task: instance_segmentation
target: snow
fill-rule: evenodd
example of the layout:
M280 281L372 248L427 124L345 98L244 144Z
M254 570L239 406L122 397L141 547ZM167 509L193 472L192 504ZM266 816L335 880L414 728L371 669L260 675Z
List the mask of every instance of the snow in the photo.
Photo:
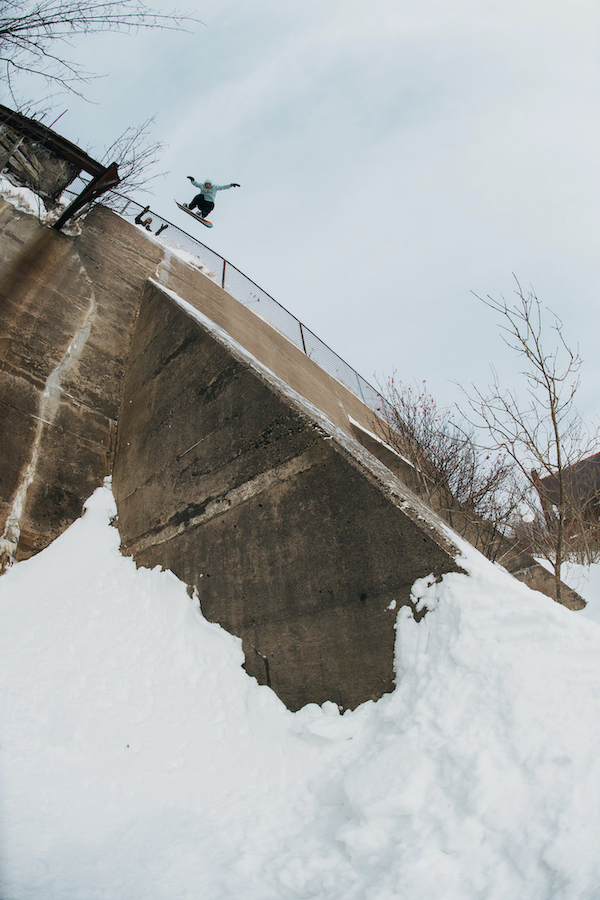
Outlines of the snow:
M413 463L406 457L401 454L389 444L384 441L376 434L368 429L362 424L349 415L348 417L349 423L367 435L373 440L381 445L412 468L414 468Z
M600 754L600 627L521 585L466 547L460 563L471 575L449 574L439 584L423 578L412 588L415 602L431 610L418 625L405 607L397 612L398 685L394 692L341 716L333 702L290 713L270 690L245 674L239 640L202 618L198 602L171 573L140 568L120 554L111 490L107 484L88 501L84 515L44 552L11 568L0 580L0 751L1 755L0 896L5 900L162 900L167 898L371 900L474 900L571 900L600 897Z
M579 615L600 624L600 563L586 566L570 562L564 562L561 569L561 580L585 599L587 605L583 610L579 611ZM549 560L542 557L536 557L536 562L550 572L555 572Z
M240 641L203 618L197 601L169 571L139 569L120 553L109 484L87 501L85 514L43 553L10 569L0 580L0 898L6 900L161 900L168 898L370 900L473 900L574 900L600 897L600 755L600 568L570 568L566 580L591 602L584 613L572 613L512 579L447 530L469 575L450 573L438 583L423 578L412 587L415 604L430 611L418 625L404 606L397 612L396 690L343 716L332 702L289 713L271 690L245 675ZM293 395L337 441L350 440L305 401ZM173 294L176 300L223 341L232 340ZM276 376L235 345L267 378Z
M164 259L158 264L157 278L161 285L168 279L171 257L176 257L187 266L204 275L216 284L220 285L220 279L212 269L200 256L200 249L202 245L198 242L198 253L193 253L178 245L173 238L169 229L159 235L148 231L138 224L136 227L143 232L145 238L162 249L164 253ZM126 221L131 222L129 218L122 216Z
M578 615L589 619L600 625L600 563L588 567L571 563L566 563L563 569L563 581L585 598L587 605Z
M35 216L41 221L46 221L47 215L44 205L40 196L30 189L22 186L14 185L5 175L0 175L0 196L17 209Z
M184 263L190 267L199 271L215 283L220 284L219 278L205 262L201 258L198 254L194 254L175 244L171 243L167 246L167 239L165 235L165 239L163 242L163 246L166 252L178 257ZM160 243L161 235L156 240Z
M45 225L52 225L64 210L69 202L68 192L63 193L54 207L47 211L40 195L28 188L14 183L5 175L0 175L0 196L17 210L35 216L39 223ZM81 224L79 220L71 220L61 229L63 234L74 236L81 233Z

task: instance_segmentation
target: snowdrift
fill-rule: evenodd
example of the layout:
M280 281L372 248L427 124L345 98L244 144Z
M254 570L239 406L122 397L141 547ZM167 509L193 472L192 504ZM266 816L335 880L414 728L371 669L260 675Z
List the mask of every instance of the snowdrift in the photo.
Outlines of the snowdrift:
M332 702L290 713L271 691L246 675L239 641L202 617L198 602L170 572L140 569L120 554L111 492L107 486L93 494L82 518L41 554L12 568L0 581L0 803L0 896L5 900L162 900L168 898L370 900L474 900L571 900L600 897L600 627L524 587L465 546L461 564L471 575L449 574L438 584L423 580L414 586L414 599L430 611L418 625L405 607L397 613L397 659L403 659L394 692L342 716Z

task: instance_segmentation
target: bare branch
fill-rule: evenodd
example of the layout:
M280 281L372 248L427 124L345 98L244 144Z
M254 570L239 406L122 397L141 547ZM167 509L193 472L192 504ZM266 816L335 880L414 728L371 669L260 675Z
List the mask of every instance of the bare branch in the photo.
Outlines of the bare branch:
M164 147L162 142L152 141L150 137L150 128L155 119L150 118L138 126L130 126L107 148L101 160L105 165L114 162L118 163L120 176L119 191L128 194L135 192L142 192L151 193L150 184L156 179L162 177L167 173L154 173L149 178L148 173L154 168ZM102 200L103 204L111 206L105 195Z
M456 530L465 536L490 558L494 558L500 547L509 522L521 498L521 486L514 477L514 469L508 455L504 453L493 454L477 445L473 430L465 420L457 420L451 410L439 408L425 386L412 388L398 381L392 375L381 389L385 402L380 410L381 418L374 426L384 441L411 463L414 481L412 487Z
M571 349L564 336L562 320L550 312L555 345L548 351L545 346L544 308L533 291L525 295L517 279L516 301L512 306L488 297L482 301L501 317L502 338L524 361L525 365L521 373L526 383L526 401L522 401L513 390L502 390L495 370L492 382L485 394L475 388L465 393L470 410L467 420L487 435L489 446L508 455L529 486L524 496L529 508L529 526L521 524L520 531L554 567L557 600L561 592L560 572L562 564L571 547L573 534L591 533L590 508L598 509L598 497L591 501L589 496L582 500L574 491L568 472L600 448L600 433L587 429L575 407L575 397L580 384L581 357L578 350ZM552 504L545 503L539 486L544 478L557 486Z
M200 23L197 19L174 10L168 13L158 12L139 0L36 0L4 0L0 7L0 63L4 69L9 89L14 98L14 77L21 72L37 75L66 89L78 93L76 85L87 82L92 76L65 56L65 49L75 35L105 32L133 33L142 30L156 29L181 31Z

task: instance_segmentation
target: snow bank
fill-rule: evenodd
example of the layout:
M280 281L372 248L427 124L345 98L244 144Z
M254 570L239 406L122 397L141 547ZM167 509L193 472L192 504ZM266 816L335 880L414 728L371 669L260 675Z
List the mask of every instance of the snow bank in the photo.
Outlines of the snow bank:
M5 900L124 900L321 898L325 900L427 900L440 896L447 900L574 900L600 896L600 761L596 750L600 718L600 628L522 586L472 552L460 561L472 575L450 574L439 584L417 583L413 596L431 610L419 624L402 608L397 622L399 685L393 693L340 717L333 703L289 713L271 691L245 675L239 640L202 618L197 601L171 573L140 569L119 554L112 495L106 487L93 494L84 516L43 553L12 568L0 581L0 751L1 755L0 896Z

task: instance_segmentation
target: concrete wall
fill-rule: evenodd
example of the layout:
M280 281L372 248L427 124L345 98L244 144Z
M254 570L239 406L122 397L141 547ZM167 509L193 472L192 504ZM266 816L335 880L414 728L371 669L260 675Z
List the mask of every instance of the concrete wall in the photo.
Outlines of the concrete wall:
M122 382L141 291L149 272L153 273L163 253L136 229L101 207L90 216L81 234L71 238L43 226L31 215L19 212L0 199L0 459L0 535L4 543L0 549L22 559L43 548L80 515L83 502L111 469L115 427L121 398Z
M457 570L454 546L442 534L438 521L384 466L310 404L306 404L272 374L257 367L243 351L208 323L201 324L158 287L150 285L144 294L125 378L113 482L124 549L143 566L163 565L197 588L203 613L243 639L247 670L264 683L268 682L291 709L329 699L347 708L380 695L392 687L394 626L398 606L408 603L415 578Z

